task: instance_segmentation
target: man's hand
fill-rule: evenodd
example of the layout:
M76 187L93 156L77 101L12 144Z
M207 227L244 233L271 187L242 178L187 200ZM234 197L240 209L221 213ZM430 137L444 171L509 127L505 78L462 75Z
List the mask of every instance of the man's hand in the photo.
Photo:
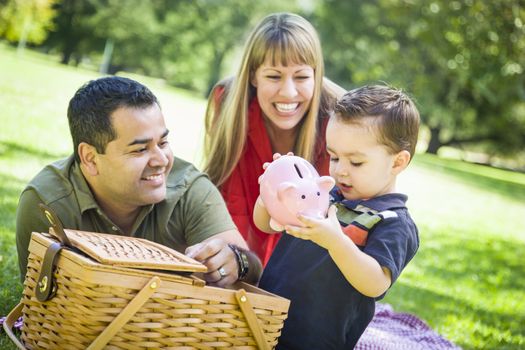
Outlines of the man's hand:
M185 254L186 255L204 264L208 268L208 272L204 274L204 278L207 283L221 287L233 284L238 278L238 265L235 254L229 246L227 242L220 238L213 238L186 248Z

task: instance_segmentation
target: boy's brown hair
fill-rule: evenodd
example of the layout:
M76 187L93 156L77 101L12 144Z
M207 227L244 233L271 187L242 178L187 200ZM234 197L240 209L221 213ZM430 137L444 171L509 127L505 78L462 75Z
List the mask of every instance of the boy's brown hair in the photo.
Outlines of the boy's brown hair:
M400 90L388 86L380 85L368 85L356 89L350 90L337 101L334 111L335 117L346 123L363 123L365 119L373 118L373 124L376 128L378 135L379 141L385 145L394 154L404 150L408 151L412 158L414 154L419 132L420 116L418 111L412 100L404 93Z

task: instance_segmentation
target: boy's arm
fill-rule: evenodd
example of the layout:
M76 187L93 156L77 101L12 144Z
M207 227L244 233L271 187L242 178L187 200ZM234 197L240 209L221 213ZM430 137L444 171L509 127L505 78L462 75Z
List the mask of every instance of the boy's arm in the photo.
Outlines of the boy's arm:
M279 232L272 229L269 224L270 220L270 216L267 210L262 201L261 197L259 196L256 201L253 212L253 219L254 223L258 229L264 232L272 234Z
M317 219L300 216L297 218L307 227L286 226L285 228L288 233L298 238L310 240L328 250L331 257L348 282L361 293L370 297L377 297L383 294L391 285L391 275L389 270L379 265L377 260L363 252L357 247L349 237L344 234L338 221L336 215L336 206L330 206L327 219Z
M388 268L380 266L377 260L363 252L354 244L352 240L341 231L341 236L334 245L329 248L328 251L334 262L345 277L358 291L367 296L375 298L383 294L391 286L391 274Z

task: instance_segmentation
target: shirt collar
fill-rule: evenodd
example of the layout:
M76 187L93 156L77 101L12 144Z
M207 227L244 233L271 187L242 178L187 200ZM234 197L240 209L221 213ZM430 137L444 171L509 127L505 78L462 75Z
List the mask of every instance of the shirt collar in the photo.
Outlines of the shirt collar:
M73 163L70 169L70 179L76 194L79 207L82 215L89 210L95 210L101 216L106 217L102 210L96 201L90 188L77 162L73 158ZM140 224L147 215L153 209L154 205L152 204L143 207L140 212L133 226L132 231L134 233Z
M340 202L346 207L350 209L354 209L359 206L363 206L372 209L376 211L380 211L398 209L404 208L407 206L405 204L408 198L405 194L397 193L391 193L379 196L369 199L363 199L351 200L345 199L338 187L334 187L330 193L332 201L336 202Z
M76 195L80 210L82 214L87 210L91 209L100 210L100 208L95 200L87 182L84 177L81 171L79 164L73 160L73 163L70 169L69 177L73 186Z

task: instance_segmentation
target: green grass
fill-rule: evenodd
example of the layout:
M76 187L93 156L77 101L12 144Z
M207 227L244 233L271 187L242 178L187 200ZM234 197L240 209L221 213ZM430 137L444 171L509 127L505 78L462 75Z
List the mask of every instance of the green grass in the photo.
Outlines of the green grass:
M416 314L442 335L466 349L525 349L525 270L522 258L525 254L525 175L426 155L418 155L399 181L400 190L410 195L408 205L420 231L421 246L419 252L384 300L392 305L396 311ZM71 146L66 119L67 102L81 84L98 76L96 73L58 65L50 58L27 51L23 57L17 57L15 51L0 45L0 177L0 314L4 315L19 301L21 290L18 275L14 231L15 213L18 197L25 184L46 164L69 153ZM199 159L205 101L164 85L162 81L139 77L134 77L150 87L160 99L170 130L170 140L176 154L191 161ZM14 348L2 333L0 337L0 348Z

